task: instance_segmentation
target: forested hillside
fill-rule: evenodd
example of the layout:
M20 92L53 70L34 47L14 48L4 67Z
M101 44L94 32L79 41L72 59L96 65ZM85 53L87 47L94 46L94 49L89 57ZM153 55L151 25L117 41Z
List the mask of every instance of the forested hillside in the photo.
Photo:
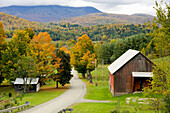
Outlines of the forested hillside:
M125 38L128 36L130 36L141 33L147 33L151 30L145 27L145 25L137 24L110 24L102 25L86 26L82 26L77 24L63 23L58 24L52 23L41 23L28 21L24 19L19 18L8 14L2 13L0 13L0 20L3 24L6 32L6 34L8 37L12 37L13 32L17 29L19 29L32 28L35 32L35 34L38 34L40 32L48 32L51 36L53 41L60 40L64 41L67 40L72 39L76 40L79 37L84 34L86 34L90 37L92 41L106 41L111 40L117 38Z
M118 23L127 24L142 24L146 21L153 21L151 20L155 17L154 16L146 14L137 14L129 15L121 14L117 14L101 13L93 13L95 14L90 14L77 17L66 18L56 22L59 23L64 22L71 23L85 25L85 26L98 25Z
M23 29L28 28L37 29L44 28L44 25L40 23L36 22L29 21L24 19L22 19L18 17L4 13L0 12L0 22L2 22L4 26L4 28L6 32L7 36L11 38L12 36L14 31L18 29Z

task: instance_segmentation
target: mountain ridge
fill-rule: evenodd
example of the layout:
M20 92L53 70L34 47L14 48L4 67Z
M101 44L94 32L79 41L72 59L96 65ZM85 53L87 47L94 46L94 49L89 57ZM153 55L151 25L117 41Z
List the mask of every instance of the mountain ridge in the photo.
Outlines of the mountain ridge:
M60 23L64 22L69 23L78 24L86 26L105 24L112 24L116 23L129 24L144 24L144 22L148 21L152 21L154 17L154 16L148 14L138 13L130 15L124 14L119 14L103 13L94 13L90 14L76 17L65 18L58 21L56 21L56 23Z
M86 15L92 13L103 13L97 9L93 7L72 7L68 6L52 5L47 5L29 6L20 6L12 5L14 6L2 7L0 8L0 12L2 12L19 17L25 19L30 20L28 21L45 22L52 21L56 21L60 19L68 17L72 17Z

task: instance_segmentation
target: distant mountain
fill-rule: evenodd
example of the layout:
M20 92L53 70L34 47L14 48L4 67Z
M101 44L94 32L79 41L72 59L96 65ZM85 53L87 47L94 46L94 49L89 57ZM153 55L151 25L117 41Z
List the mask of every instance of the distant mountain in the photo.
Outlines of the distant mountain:
M132 14L132 16L136 16L147 17L154 17L152 15L141 13L134 13L136 14Z
M121 23L124 24L143 24L145 20L146 21L153 21L151 20L155 17L154 16L146 14L136 14L130 15L120 14L116 14L100 13L96 13L92 14L84 15L83 16L67 18L57 21L57 23L65 22L70 23L79 24L87 26L105 24Z
M80 16L85 15L92 13L102 13L102 12L93 7L71 7L67 6L51 5L42 6L44 5L40 6L16 6L2 7L0 8L0 12L2 12L19 17L25 19L29 20L30 21L42 22L55 21L65 18L70 17Z

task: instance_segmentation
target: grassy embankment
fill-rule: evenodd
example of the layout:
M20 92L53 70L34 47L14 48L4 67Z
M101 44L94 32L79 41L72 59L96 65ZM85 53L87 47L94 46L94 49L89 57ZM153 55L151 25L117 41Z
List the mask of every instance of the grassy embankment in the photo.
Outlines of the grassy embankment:
M129 111L131 113L136 113L136 109L138 113L144 113L142 112L148 113L153 112L155 111L148 110L150 111L145 110L144 107L146 105L140 105L130 104L130 105L125 103L125 99L128 97L143 97L143 95L142 93L136 94L129 94L116 97L113 97L109 90L109 83L108 78L109 80L109 75L108 68L107 70L108 65L104 65L103 71L101 65L99 65L97 69L97 82L98 86L93 85L95 84L90 84L86 79L82 79L81 77L81 73L80 76L81 80L86 83L87 91L86 95L85 96L86 99L99 100L105 100L116 101L120 101L120 106L119 110L122 112L125 110ZM73 107L73 113L108 113L111 111L115 110L115 106L117 102L112 102L110 103L84 103L74 104L76 105L70 107ZM170 56L166 57L157 59L153 59L153 62L162 69L167 69L169 74L170 64ZM95 83L95 71L90 72L93 76L93 83ZM169 79L170 81L170 78L168 78ZM103 72L103 76L102 74ZM143 109L140 109L141 108Z

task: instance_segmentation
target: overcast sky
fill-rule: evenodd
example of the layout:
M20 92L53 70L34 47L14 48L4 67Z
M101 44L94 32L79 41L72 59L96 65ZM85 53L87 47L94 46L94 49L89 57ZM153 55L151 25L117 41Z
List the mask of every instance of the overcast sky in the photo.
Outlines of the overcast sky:
M151 14L151 15L155 15L155 11L153 8L154 5L155 7L155 0L0 0L0 7L8 6L13 5L22 5L26 6L41 5L57 5L72 6L77 7L86 6L90 6L94 7L103 12L109 13L124 14L144 13ZM163 0L168 3L169 0ZM157 0L158 2L159 4L161 0Z

